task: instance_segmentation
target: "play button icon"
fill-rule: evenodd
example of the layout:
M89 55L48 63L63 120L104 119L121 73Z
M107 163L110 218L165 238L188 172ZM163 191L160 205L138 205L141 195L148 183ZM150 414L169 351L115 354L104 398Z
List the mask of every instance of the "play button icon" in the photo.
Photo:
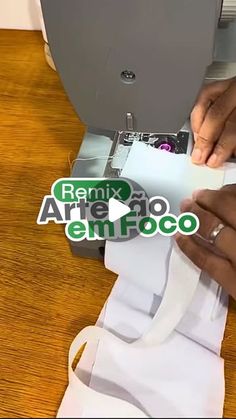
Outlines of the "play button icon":
M109 201L109 220L110 222L114 222L131 212L131 210L128 206L117 200L113 198L112 197Z

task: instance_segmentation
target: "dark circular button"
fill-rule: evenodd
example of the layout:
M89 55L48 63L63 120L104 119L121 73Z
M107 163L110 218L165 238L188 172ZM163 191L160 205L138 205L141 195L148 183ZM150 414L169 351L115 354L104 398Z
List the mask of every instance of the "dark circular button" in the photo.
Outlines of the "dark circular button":
M133 83L135 81L136 77L135 73L134 72L129 70L126 70L121 73L121 78L123 82L128 83Z

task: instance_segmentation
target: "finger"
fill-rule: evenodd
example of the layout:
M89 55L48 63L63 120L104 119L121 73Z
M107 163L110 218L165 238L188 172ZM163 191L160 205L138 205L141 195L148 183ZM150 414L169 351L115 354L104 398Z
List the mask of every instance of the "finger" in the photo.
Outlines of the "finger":
M183 202L181 206L181 211L192 212L198 217L200 224L199 228L198 233L201 237L210 242L212 238L211 236L214 229L218 227L223 222L218 217L206 210L200 207L196 202L188 200ZM221 231L214 241L214 245L220 252L223 255L229 260L236 266L236 253L235 249L236 243L236 231L226 225Z
M228 185L224 185L220 190L220 191L227 192L232 196L236 197L236 184L226 184ZM197 201L197 197L203 192L210 191L206 189L198 189L194 191L193 191L191 199L187 199L184 201ZM219 192L219 190L215 191L218 192ZM202 205L204 205L203 203Z
M195 141L197 138L198 132L199 132L206 115L207 112L209 108L212 103L212 101L207 94L208 92L204 90L204 91L200 97L199 97L198 101L193 109L193 110L190 117L192 131L193 131Z
M226 121L229 117L233 111L235 107L235 101L236 87L233 85L228 89L220 96L219 96L208 110L202 125L198 134L194 149L192 156L193 162L200 164L202 164L206 162L213 149L214 145L220 137L224 129Z
M219 140L216 144L210 157L207 162L207 165L210 167L215 168L219 167L225 162L233 155L236 148L236 124L231 122L232 121L227 121L225 125L225 127L221 136ZM236 113L234 111L233 114L235 113L235 117L236 117Z
M176 241L179 247L188 258L200 269L208 274L212 278L216 280L220 285L224 287L229 294L236 300L236 270L230 262L214 254L209 250L195 242L192 237L188 236L183 236L179 234L176 237Z
M213 190L205 190L197 191L194 196L196 203L204 209L211 212L217 217L224 223L236 230L236 194L231 192L231 190L235 190L235 185L233 185L233 188L222 189L217 191Z
M189 201L183 201L181 205L181 211L184 212L190 212L195 214L199 219L200 223L198 233L202 237L206 240L209 241L211 240L211 234L212 232L222 221L217 217L213 214L199 206L196 202L188 200Z
M226 192L224 191L228 192L232 195L236 195L236 184L227 184L229 185L225 185L219 190ZM192 194L192 199L185 200L188 201L196 200L197 197L199 193L206 190L204 190L198 189L200 190L195 190Z
M224 185L221 189L221 190L226 191L227 191L232 194L235 195L236 195L236 184L231 184L227 185Z
M197 100L195 105L191 114L191 125L193 133L198 134L199 132L210 104L216 100L224 91L228 89L228 88L232 82L232 79L224 81L211 83L205 86L200 93Z

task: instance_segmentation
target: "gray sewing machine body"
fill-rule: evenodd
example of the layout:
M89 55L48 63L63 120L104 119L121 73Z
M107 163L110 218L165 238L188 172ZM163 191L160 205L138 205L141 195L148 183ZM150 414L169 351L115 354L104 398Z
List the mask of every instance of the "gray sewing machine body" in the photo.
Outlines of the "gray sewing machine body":
M80 117L88 128L72 171L72 177L110 177L119 176L133 141L143 141L154 147L175 153L191 153L192 137L188 121L188 117L208 71L216 70L219 74L208 77L215 79L232 75L225 72L226 62L236 61L236 52L230 46L230 40L236 41L236 27L230 22L236 15L236 6L233 1L209 0L41 0L49 43L55 64L70 99ZM83 256L103 258L104 242L85 242L71 243L73 253ZM236 68L231 66L231 72Z

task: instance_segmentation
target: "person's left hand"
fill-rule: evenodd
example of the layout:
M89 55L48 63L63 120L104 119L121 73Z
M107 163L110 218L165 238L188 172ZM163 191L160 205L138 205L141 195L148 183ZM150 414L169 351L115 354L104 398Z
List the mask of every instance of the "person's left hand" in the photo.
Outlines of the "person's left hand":
M194 149L192 155L192 161L196 164L206 164L210 167L215 168L219 167L232 156L236 157L236 77L228 80L214 82L207 85L201 91L191 114L191 124L194 135Z
M197 215L200 221L200 228L198 233L204 240L200 239L196 236L184 236L177 233L176 241L181 250L190 258L193 263L224 287L229 294L236 300L236 184L225 187L218 191L206 190L199 191L193 194L193 199L187 200L182 203L181 211L186 212L192 212ZM210 243L212 238L212 232L220 231L217 236L210 245L206 246L206 242Z

